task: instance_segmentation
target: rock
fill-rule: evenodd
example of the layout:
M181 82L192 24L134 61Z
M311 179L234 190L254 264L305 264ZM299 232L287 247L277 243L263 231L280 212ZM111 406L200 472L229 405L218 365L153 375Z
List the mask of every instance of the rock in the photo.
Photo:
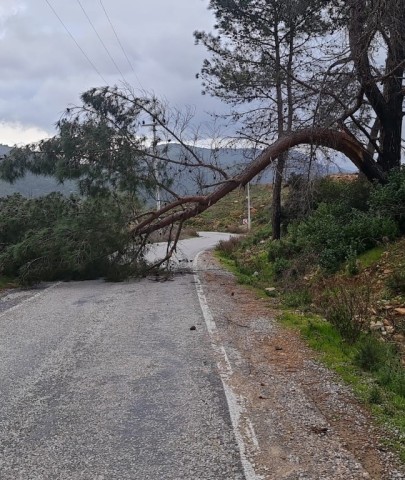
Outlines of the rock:
M400 343L405 342L405 335L401 333L398 333L394 335L393 338L394 341Z
M384 325L383 326L383 322L379 321L375 322L371 322L370 325L370 330L375 331L383 329Z
M327 431L328 433L328 429L329 428L325 427L312 426L311 429L312 432L317 434L320 435L326 435Z
M395 308L394 310L398 315L405 316L405 308L401 307L397 307L399 308Z
M391 326L391 323L388 319L384 319L383 323L385 327L386 326Z
M254 277L258 277L259 275L260 274L256 271L251 275Z
M272 292L276 291L276 288L274 287L269 287L264 290L267 292Z
M389 325L390 326L386 326L385 329L387 333L388 334L392 335L394 333L395 329L393 326Z

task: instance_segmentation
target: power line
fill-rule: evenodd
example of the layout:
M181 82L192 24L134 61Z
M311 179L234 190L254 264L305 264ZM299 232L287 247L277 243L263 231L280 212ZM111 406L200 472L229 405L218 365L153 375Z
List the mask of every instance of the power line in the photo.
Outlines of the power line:
M99 40L101 44L106 52L125 83L127 83L125 78L123 74L115 61L107 47L98 32L83 6L80 0L76 0L83 12L92 28Z
M144 90L143 86L133 66L131 61L128 56L115 28L107 11L104 5L102 0L100 0L100 4L108 21L117 41L119 46L120 46L122 52L127 60L128 64L131 68L132 72L133 72L138 83L142 90Z
M63 21L54 8L50 3L48 0L45 0L49 7L53 12L64 28L81 52L88 62L99 76L102 79L103 83L108 84L106 80L94 64L75 38Z
M106 9L104 5L102 0L99 0L101 6L108 21L117 41L121 49L121 50L125 57L133 73L141 88L143 89L143 87L133 66L125 50L116 30Z
M112 30L121 49L130 67L135 74L135 72L134 68L119 38L115 28L108 14L102 1L103 0L100 0L100 4L110 25Z

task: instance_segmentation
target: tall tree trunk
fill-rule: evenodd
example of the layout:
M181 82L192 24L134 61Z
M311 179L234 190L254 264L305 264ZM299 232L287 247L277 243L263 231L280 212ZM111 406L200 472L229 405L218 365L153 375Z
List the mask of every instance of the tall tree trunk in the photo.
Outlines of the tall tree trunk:
M403 27L405 20L405 4L404 0L388 2L386 9L381 11L381 22L385 22L385 38L387 43L387 55L385 68L386 76L380 80L374 73L370 59L369 45L374 35L375 23L374 12L370 8L366 9L363 0L349 0L350 11L349 34L350 48L358 79L379 122L380 138L380 150L377 163L382 171L387 172L394 168L399 167L401 162L401 132L403 116L402 108L403 102L403 84L405 53L405 36L403 32ZM387 10L389 18L383 17ZM379 87L379 83L383 84L383 91Z
M280 139L285 133L291 133L293 122L293 107L292 74L294 51L294 43L295 35L294 26L290 24L289 41L289 54L286 68L287 78L286 80L287 94L286 100L283 96L280 77L276 84L278 115L278 135ZM285 168L288 157L288 151L282 154L278 159L275 171L275 177L273 187L272 210L272 240L279 240L281 237L281 194ZM278 36L278 31L276 26L275 33L276 59L276 67L281 75L280 43ZM287 109L287 118L285 118L284 111L285 106Z
M279 156L278 159L275 171L275 177L273 186L272 209L272 239L277 240L281 238L281 197L283 178L283 174L287 157L289 152L285 152Z
M278 158L275 171L275 178L273 184L273 188L271 212L272 236L273 241L281 238L281 194L283 175L287 153L286 151ZM284 101L282 89L281 70L281 61L280 42L278 34L278 20L275 16L274 31L275 59L276 87L277 115L278 130L277 131L279 139L284 135Z

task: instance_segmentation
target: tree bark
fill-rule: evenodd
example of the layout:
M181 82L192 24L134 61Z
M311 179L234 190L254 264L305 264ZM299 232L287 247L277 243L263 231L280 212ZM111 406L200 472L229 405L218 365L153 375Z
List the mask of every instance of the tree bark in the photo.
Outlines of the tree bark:
M331 148L342 153L350 159L353 163L370 181L376 180L382 183L386 181L385 174L362 145L352 136L346 132L327 129L314 128L302 130L286 135L278 140L265 150L257 159L252 162L239 174L227 181L211 193L205 196L190 197L177 200L160 211L152 214L133 229L133 235L146 235L177 222L186 220L200 214L216 203L226 195L239 187L243 187L279 157L293 147L304 144L317 145Z
M399 167L401 163L401 138L403 97L402 92L402 81L404 74L405 46L405 36L403 32L403 27L405 20L405 1L388 2L385 9L378 12L381 17L379 24L375 17L376 13L370 10L370 6L366 7L363 0L350 0L349 42L358 80L364 91L367 98L379 121L380 137L380 150L378 158L378 164L383 171L387 172L394 168ZM387 55L385 69L386 74L382 80L375 77L369 57L370 45L376 33L381 27L384 31L387 50ZM382 91L378 85L379 80L384 86Z
M285 166L287 156L287 152L285 152L279 156L275 170L275 176L272 195L272 240L279 240L281 237L281 195L283 178L283 174Z

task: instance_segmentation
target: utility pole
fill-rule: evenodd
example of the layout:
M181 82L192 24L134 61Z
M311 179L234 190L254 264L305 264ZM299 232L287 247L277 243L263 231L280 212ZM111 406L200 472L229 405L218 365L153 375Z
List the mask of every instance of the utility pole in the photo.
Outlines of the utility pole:
M251 229L251 206L250 187L250 182L248 182L247 185L247 228L249 232Z
M159 181L158 163L157 154L158 156L157 147L158 140L157 137L157 130L156 119L152 117L152 123L149 124L143 123L142 124L143 127L152 127L152 156L153 154L152 164L153 172L157 183L155 188L156 202L156 209L158 212L161 208L161 195Z

